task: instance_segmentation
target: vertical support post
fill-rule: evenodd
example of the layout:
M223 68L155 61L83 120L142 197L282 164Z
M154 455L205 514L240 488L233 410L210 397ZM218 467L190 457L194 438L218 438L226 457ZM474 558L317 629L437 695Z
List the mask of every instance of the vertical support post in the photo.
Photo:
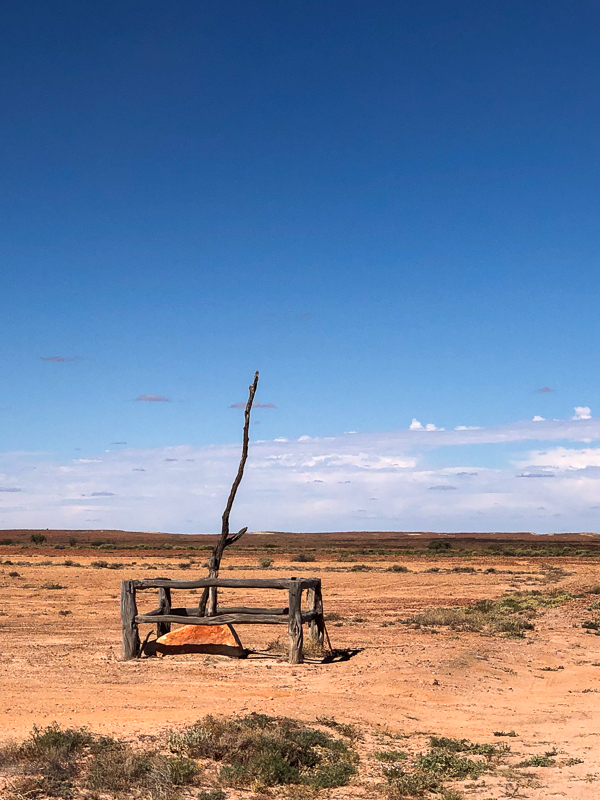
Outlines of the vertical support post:
M311 638L315 641L322 647L324 643L324 620L321 581L319 580L318 585L313 589L309 589L307 593L308 599L309 611L313 612L317 615L310 623L310 632Z
M131 580L125 580L121 582L121 594L120 605L122 625L122 655L124 660L129 660L138 657L140 649L140 642L138 625L135 620L137 613L135 582Z
M215 616L217 613L218 596L217 595L217 588L217 586L209 587L209 592L207 612L207 616Z
M170 588L160 587L158 591L158 595L159 607L163 614L170 614L171 610L171 592ZM157 624L156 634L158 639L165 634L169 633L171 630L171 623L158 621Z
M301 609L302 585L300 581L293 580L289 588L289 617L288 626L289 648L289 662L293 664L298 664L303 662L303 634Z

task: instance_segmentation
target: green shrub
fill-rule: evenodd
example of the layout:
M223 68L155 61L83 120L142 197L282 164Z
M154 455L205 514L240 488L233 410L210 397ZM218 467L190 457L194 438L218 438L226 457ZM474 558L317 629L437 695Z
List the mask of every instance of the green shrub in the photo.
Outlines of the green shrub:
M387 568L388 573L389 572L398 573L408 573L410 570L405 565L397 564L393 564Z
M263 557L259 558L259 564L260 568L265 569L267 569L271 567L273 563L273 559L269 557Z
M600 621L596 620L587 620L582 623L581 627L585 629L598 631L600 628Z
M35 544L42 544L47 541L47 537L44 535L39 533L35 533L30 535L30 541Z
M440 793L443 789L442 783L438 777L432 774L421 771L409 772L395 765L394 767L384 768L384 775L389 785L388 797L393 800L410 797L421 797L428 796L430 792Z
M488 767L485 763L468 758L459 756L452 752L436 751L431 752L420 756L417 762L417 769L421 771L433 774L442 780L453 779L467 779L465 778L477 779L482 773L487 771Z
M355 755L342 740L336 739L324 732L306 727L288 718L275 718L259 714L252 714L242 718L222 719L207 716L181 733L173 733L169 739L169 747L172 752L194 758L209 758L223 763L220 773L220 780L224 785L239 788L250 786L270 787L280 785L304 783L315 788L330 788L347 784L354 771Z
M552 758L547 755L534 755L528 759L519 763L518 766L521 767L550 767L555 765L556 761Z
M450 551L451 547L451 543L448 541L435 539L429 542L426 549L436 552Z

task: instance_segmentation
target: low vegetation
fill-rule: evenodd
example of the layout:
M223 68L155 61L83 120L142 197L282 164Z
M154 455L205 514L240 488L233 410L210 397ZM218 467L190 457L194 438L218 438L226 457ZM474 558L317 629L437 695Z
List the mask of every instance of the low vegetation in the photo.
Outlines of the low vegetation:
M400 800L400 798L427 797L433 794L447 800L459 800L464 796L455 789L444 786L444 782L453 781L476 780L483 774L491 770L511 749L506 745L478 744L465 739L456 739L431 736L429 751L418 756L416 760L408 764L404 763L404 759L383 757L381 753L375 753L375 757L385 761L395 760L393 764L383 767L383 773L387 783L387 793L390 800ZM470 756L480 756L475 759Z
M193 726L171 736L168 743L170 750L180 756L196 758L207 758L222 763L218 778L223 785L238 788L251 787L255 789L290 784L303 784L314 789L323 789L346 785L356 770L357 755L349 744L320 730L307 727L289 718L275 718L260 714L252 714L241 718L218 719L209 715Z
M398 800L423 797L432 800L464 800L463 787L488 775L518 774L516 770L557 766L556 748L524 759L504 742L490 743L421 734L395 734L378 730L375 736L353 724L339 722L332 717L318 717L312 726L290 718L254 714L238 717L205 716L192 725L162 735L141 737L137 744L92 733L84 728L36 727L25 741L5 743L0 749L0 782L3 800L48 800L52 798L100 800L223 800L235 796L312 799L341 796L328 791L349 785L372 787L369 796ZM582 763L581 759L570 758L560 763L572 766ZM515 737L516 733L497 731L493 735ZM398 740L402 738L405 749L397 749Z
M497 600L482 600L469 606L430 609L403 620L403 623L425 628L446 627L460 631L478 631L494 635L501 634L513 638L523 638L526 631L535 629L531 619L535 617L539 608L559 605L572 599L572 594L556 592L544 595L537 591L527 593L514 593L505 595Z

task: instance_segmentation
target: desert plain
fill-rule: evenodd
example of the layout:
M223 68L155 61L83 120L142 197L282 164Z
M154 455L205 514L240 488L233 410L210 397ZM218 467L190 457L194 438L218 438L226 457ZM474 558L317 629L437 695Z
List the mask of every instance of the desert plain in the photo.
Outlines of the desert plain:
M284 626L246 626L236 628L244 646L252 651L246 660L199 654L122 661L119 592L122 579L164 576L174 578L203 577L213 538L148 533L39 531L45 542L31 542L32 531L5 531L0 543L0 740L23 741L35 727L83 728L139 744L206 716L263 714L293 718L312 725L324 720L353 727L361 767L348 785L321 791L320 795L333 798L385 797L389 790L377 752L398 749L408 754L407 764L428 749L431 735L504 747L477 778L444 781L446 796L486 800L510 798L593 800L600 797L600 623L600 536L593 534L534 536L530 534L437 535L421 533L248 534L225 554L221 574L225 577L321 577L328 634L336 654L333 660L310 654L300 666L286 663ZM506 597L534 598L524 629L515 632L436 622L436 617L418 616L437 609L464 609L486 600L490 606ZM282 605L281 592L222 589L218 598L225 605ZM222 797L279 796L277 789L227 788ZM199 599L197 591L177 591L177 605L192 605ZM150 590L139 600L140 613L157 605ZM0 785L9 797L12 773L5 769ZM194 788L189 797L212 796ZM141 625L142 637L151 629Z

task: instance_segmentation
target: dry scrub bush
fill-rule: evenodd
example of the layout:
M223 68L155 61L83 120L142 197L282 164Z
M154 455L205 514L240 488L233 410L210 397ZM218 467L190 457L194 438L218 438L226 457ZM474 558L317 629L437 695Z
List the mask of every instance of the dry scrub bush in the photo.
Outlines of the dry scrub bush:
M197 765L188 759L164 755L156 751L139 752L127 744L109 737L96 736L84 729L61 729L56 723L44 729L34 728L29 738L21 746L11 742L0 749L0 768L9 768L17 776L8 787L7 799L56 797L68 798L81 796L82 788L100 793L105 797L145 798L145 800L176 800L181 796L176 787L192 783L198 771Z

